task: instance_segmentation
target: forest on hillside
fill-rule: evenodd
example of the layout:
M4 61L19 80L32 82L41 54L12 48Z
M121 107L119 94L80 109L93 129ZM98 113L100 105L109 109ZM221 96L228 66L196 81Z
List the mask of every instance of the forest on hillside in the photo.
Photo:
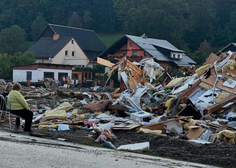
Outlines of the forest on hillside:
M202 64L207 56L212 52L216 52L223 47L232 42L236 42L236 33L234 33L236 26L236 0L144 0L0 0L0 53L5 53L13 55L18 51L23 52L27 49L27 41L33 41L37 38L48 23L58 24L72 26L81 28L92 29L99 33L115 34L120 33L136 35L140 36L144 33L149 37L167 40L179 48L185 50L187 54L193 58L198 64Z

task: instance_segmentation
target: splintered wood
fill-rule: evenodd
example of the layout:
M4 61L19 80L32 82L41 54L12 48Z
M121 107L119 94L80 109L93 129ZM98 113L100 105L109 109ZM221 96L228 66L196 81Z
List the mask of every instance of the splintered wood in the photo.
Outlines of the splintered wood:
M116 69L118 69L121 64L123 65L122 68L125 69L130 70L131 74L136 81L136 82L140 83L139 82L143 84L147 82L145 78L145 73L144 69L141 69L128 60L127 57L123 57L125 58L120 59L115 65L111 67L110 71L108 73L109 77Z

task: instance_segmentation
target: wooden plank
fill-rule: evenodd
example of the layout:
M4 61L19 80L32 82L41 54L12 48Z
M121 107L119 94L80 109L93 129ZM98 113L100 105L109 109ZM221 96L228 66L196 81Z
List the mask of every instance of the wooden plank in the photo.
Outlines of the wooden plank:
M222 59L220 57L213 53L211 53L209 57L208 57L206 61L203 65L210 64L214 64L215 61L219 61Z
M140 128L148 129L153 130L162 130L162 132L166 132L165 125L164 123L157 125L153 125L149 124L151 125L146 125L139 128L137 128L137 130L138 132Z
M121 110L125 111L130 110L128 108L121 105L108 105L107 110Z
M183 120L188 119L193 117L189 116L180 116L180 117L167 120L168 121L163 121L156 123L151 124L143 126L142 128L144 128L154 130L162 128L161 126L160 128L160 125L164 125L166 123L173 121Z
M129 87L133 90L134 90L138 87L139 87L138 83L136 81L133 77L129 76L131 77L128 77L128 81Z
M112 126L111 129L114 130L128 130L126 131L130 130L135 129L141 126L142 125L114 125L116 126Z
M114 64L107 60L103 59L99 57L97 57L97 63L105 66L110 67L114 66L116 64Z
M178 97L185 98L187 98L193 91L197 89L197 88L201 82L201 80L199 80L194 84L193 83L192 87L190 87L178 95Z
M218 80L217 85L216 83L216 87L225 91L236 94L236 87L234 88L233 89L225 86L223 86L224 81L222 80ZM202 81L210 85L214 86L214 84L216 79L215 75L216 76L214 71L211 72L212 75L207 79L205 79L205 76L202 80ZM218 75L222 75L223 77L226 76L222 73L218 73Z
M214 128L217 129L224 130L228 129L226 130L236 131L236 129L234 127L226 126L215 124L209 121L207 122L208 124L209 125Z
M199 138L201 135L205 130L204 128L200 127L198 128L193 128L188 131L185 135L187 138L192 140L195 139Z
M204 111L204 113L210 113L214 112L219 109L223 106L229 103L230 102L234 101L235 99L236 101L236 95L232 95L232 96L216 104L212 106L207 107Z

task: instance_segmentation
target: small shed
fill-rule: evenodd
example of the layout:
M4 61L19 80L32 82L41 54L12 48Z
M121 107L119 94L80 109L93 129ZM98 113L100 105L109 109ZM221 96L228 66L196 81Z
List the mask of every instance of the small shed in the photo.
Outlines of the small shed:
M58 80L63 76L72 76L72 66L70 65L57 64L43 63L37 63L33 64L16 66L13 67L13 82L25 82L28 80L30 80L32 82L37 82L45 78L55 78L53 79Z

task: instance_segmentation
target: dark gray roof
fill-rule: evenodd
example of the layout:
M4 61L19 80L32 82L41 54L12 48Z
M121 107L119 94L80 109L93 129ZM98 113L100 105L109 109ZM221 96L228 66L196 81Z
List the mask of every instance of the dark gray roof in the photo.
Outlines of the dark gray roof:
M188 67L192 65L192 64L196 64L196 62L191 59L191 58L185 55L184 54L182 59L171 59L175 64L181 67Z
M185 51L181 50L178 49L166 40L155 39L151 38L144 38L136 36L131 35L127 35L125 36L129 38L129 39L133 41L137 44L142 48L146 50L156 50L154 46L158 46L169 50L171 51L178 52L183 52Z
M50 24L49 25L54 32L54 33L59 34L60 38L63 37L74 37L80 46L84 51L88 50L89 51L98 51L102 52L106 50L107 49L105 45L103 43L98 36L95 31L91 30L84 29L60 25Z
M36 55L36 58L47 58L51 57L52 58L69 42L72 38L73 37L60 37L57 41L53 41L53 38L49 37L41 37L35 44L31 46L29 50L26 52L31 52Z
M116 42L114 44L101 54L100 53L100 57L105 57L105 55L109 54L114 51L118 48L123 46L125 42L126 44L127 42L127 38L131 40L135 43L141 48L143 49L151 55L158 61L165 61L172 62L179 66L190 66L190 64L196 64L196 62L192 60L192 59L185 55L184 55L182 59L175 59L170 57L170 55L167 55L160 50L160 49L164 49L169 51L170 52L175 52L184 53L184 51L182 50L180 50L174 46L166 40L156 39L150 38L146 38L130 35L126 35Z

